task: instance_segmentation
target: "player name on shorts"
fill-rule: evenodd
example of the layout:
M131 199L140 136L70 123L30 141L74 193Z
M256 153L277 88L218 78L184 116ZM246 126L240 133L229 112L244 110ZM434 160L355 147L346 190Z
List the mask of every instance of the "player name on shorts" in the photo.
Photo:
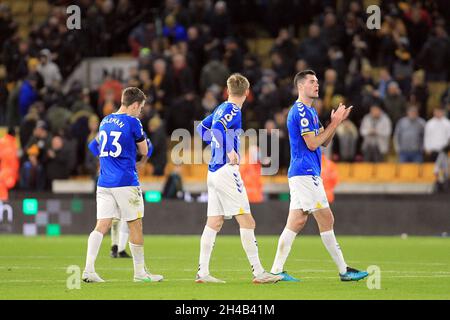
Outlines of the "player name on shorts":
M115 124L121 128L125 125L120 119L112 117L108 118L107 118L102 121L101 125L111 123Z

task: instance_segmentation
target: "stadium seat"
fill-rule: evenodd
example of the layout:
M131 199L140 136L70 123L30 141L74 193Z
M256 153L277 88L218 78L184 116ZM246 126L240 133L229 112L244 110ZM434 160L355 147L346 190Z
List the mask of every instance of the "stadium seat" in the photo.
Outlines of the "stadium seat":
M257 55L263 57L262 61L262 65L265 67L269 67L270 65L270 60L269 53L273 45L274 41L272 38L259 38L261 39L256 39L252 41L249 41L249 47L252 53Z
M436 179L434 172L435 164L433 163L425 163L421 165L420 176L421 181L428 182L434 182Z
M11 13L15 16L19 15L23 15L28 14L31 8L30 3L31 5L31 1L23 0L21 1L15 1L11 3L10 2L11 8Z
M353 165L352 163L349 179L350 182L373 182L374 180L374 164L372 163L354 163Z
M397 179L395 179L399 182L421 182L420 175L420 164L410 163L404 163L398 165L398 172Z
M337 163L337 167L339 179L339 182L346 182L350 180L350 173L352 164L348 163Z
M42 15L44 18L48 15L50 8L48 1L44 0L36 0L38 1L34 1L32 9L33 15L34 17L39 16L41 17Z
M374 172L374 181L379 182L391 182L395 180L397 175L397 164L395 163L379 163L375 165Z

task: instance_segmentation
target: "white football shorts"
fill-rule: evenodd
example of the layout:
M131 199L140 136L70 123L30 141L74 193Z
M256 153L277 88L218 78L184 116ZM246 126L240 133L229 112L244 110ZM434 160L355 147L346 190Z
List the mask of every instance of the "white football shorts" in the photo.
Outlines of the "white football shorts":
M321 177L317 176L308 175L306 176L295 176L288 179L290 191L290 210L300 209L306 213L312 213L318 210L329 207L329 205L326 194Z
M144 205L141 188L138 186L127 186L125 187L107 188L101 187L97 187L96 197L97 201L97 219L106 219L108 218L119 219L127 221L132 221L144 217Z
M234 216L242 214L251 213L249 202L245 187L240 174L238 165L231 165L227 164L214 172L208 171L207 179L208 195L208 203L207 216L224 216L225 219L230 219Z

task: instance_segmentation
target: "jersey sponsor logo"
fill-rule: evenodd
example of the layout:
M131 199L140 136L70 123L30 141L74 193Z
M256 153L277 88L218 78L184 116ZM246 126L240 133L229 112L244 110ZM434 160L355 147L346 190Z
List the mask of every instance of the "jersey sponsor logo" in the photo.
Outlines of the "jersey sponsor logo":
M219 121L224 121L226 123L231 122L231 120L232 120L234 116L236 116L237 113L235 112L238 111L234 109L230 112L232 113L229 113L223 116Z
M303 127L307 127L309 124L309 123L308 119L304 118L302 119L301 120L301 124Z

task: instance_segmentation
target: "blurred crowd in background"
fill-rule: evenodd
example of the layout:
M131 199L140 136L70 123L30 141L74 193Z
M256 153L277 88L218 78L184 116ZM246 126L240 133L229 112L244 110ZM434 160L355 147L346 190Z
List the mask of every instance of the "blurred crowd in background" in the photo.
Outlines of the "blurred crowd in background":
M369 30L366 25L367 15L361 1L251 1L173 0L144 2L128 0L76 0L82 14L82 30L67 30L65 9L69 1L49 1L52 5L48 18L44 23L33 25L27 38L21 37L8 5L0 4L0 126L8 127L10 135L17 135L21 146L19 187L26 190L49 188L52 180L97 173L96 160L87 152L86 143L97 135L99 120L118 109L122 89L127 86L139 86L148 97L141 119L145 130L155 146L154 155L151 159L154 175L164 175L170 134L174 129L183 128L193 131L193 121L202 119L226 98L225 83L231 73L240 72L250 80L251 92L244 106L243 129L279 129L281 167L285 170L289 164L289 144L285 118L298 93L291 82L296 72L311 68L317 73L320 83L320 98L313 103L319 113L322 124L327 125L331 110L341 102L355 106L351 116L339 129L327 154L334 161L352 162L359 161L377 162L388 161L412 162L435 161L441 152L447 150L450 137L450 39L450 8L446 1L380 1L382 22L380 30ZM76 82L66 94L62 92L63 83L83 58L112 56L126 53L138 60L138 68L132 68L128 80L106 73L101 87L94 89L84 88ZM257 38L272 39L266 54L256 54L252 46ZM430 83L446 87L436 100L430 99Z

